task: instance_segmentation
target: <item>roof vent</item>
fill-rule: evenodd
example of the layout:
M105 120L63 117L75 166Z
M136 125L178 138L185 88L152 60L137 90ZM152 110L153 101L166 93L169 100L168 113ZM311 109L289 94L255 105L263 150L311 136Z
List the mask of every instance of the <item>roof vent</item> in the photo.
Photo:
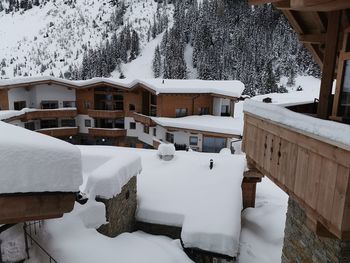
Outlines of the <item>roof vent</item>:
M163 143L159 145L158 150L158 155L160 159L165 161L169 161L173 159L175 154L175 146L172 144L165 144Z

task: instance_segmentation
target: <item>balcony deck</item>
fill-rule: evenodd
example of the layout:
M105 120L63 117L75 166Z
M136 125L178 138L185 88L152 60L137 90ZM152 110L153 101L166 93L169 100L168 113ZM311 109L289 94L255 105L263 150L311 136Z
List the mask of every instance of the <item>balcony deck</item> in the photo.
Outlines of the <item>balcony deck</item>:
M118 137L125 137L126 135L126 130L124 129L103 128L102 128L89 128L89 135L99 137L109 137L113 138Z
M136 122L139 122L145 125L147 125L151 127L157 126L156 125L156 124L152 119L150 116L148 116L135 112L134 112L132 116Z
M52 128L36 130L37 132L51 136L60 138L61 137L65 137L74 136L78 134L78 127L60 127L58 128Z
M249 163L254 166L300 203L305 209L310 225L316 232L325 229L332 235L344 240L350 240L350 147L344 144L268 119L249 112L245 112L245 118L243 147Z
M118 111L100 110L95 110L89 109L88 112L89 117L94 118L99 118L110 119L121 118L125 117L125 112L123 111Z
M23 116L22 119L24 121L34 120L38 119L67 118L73 118L77 116L77 110L74 108L60 108L58 109L40 109L26 112Z

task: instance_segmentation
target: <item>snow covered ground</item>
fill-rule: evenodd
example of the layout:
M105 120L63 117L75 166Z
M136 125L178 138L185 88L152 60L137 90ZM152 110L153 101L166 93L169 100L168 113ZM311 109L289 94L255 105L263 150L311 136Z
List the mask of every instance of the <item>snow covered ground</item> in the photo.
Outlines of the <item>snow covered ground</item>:
M256 202L256 208L247 208L242 213L242 229L240 243L240 250L239 263L277 263L281 262L284 232L286 215L288 203L288 195L286 194L271 181L266 177L257 185Z
M45 221L41 234L38 238L45 247L58 262L72 263L81 262L87 263L106 262L120 262L137 263L141 262L148 263L166 263L191 262L183 251L179 241L162 236L154 236L139 231L132 233L124 233L115 238L109 238L98 233L95 229L87 227L83 222L87 220L86 216L95 217L101 211L95 210L88 215L83 212L87 207L76 204L71 214L65 214L62 219L49 220ZM46 262L47 256L43 255L39 250L33 250L30 260L25 262L32 263Z

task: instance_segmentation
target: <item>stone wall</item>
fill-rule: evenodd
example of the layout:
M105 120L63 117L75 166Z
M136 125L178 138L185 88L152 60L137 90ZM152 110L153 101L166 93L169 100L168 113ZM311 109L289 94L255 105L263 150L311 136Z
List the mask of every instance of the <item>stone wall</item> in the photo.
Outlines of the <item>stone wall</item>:
M107 224L101 226L98 230L101 234L111 237L115 237L124 232L131 232L135 230L135 214L137 205L136 188L136 175L130 179L130 180L122 189L121 193L111 199L96 198L96 200L105 204L106 208L106 218L108 222Z
M350 263L350 241L343 241L333 238L320 237L306 226L307 221L307 217L305 212L301 206L296 201L289 197L287 217L285 231L284 244L282 258L282 263Z

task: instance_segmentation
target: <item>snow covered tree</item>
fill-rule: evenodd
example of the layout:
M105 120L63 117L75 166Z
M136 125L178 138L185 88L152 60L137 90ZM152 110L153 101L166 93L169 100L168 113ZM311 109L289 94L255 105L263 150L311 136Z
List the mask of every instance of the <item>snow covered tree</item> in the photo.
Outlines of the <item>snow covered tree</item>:
M131 44L130 59L128 60L132 61L133 60L139 55L140 51L140 46L138 33L134 30L132 31Z
M160 48L158 44L155 50L152 66L153 68L154 77L157 78L161 76L162 68L162 60L160 52Z

